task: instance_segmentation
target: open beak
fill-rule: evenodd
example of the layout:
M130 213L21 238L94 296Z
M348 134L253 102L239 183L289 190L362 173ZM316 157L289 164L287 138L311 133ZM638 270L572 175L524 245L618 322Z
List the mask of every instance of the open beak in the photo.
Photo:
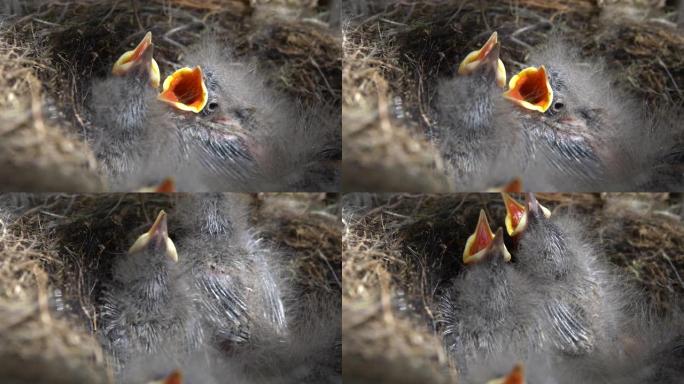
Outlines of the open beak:
M526 200L528 204L523 204L519 202L506 193L502 193L503 200L506 210L505 224L507 232L510 236L514 238L520 235L527 227L529 220L529 211L536 215L541 211L544 217L550 218L551 214L549 209L538 203L533 194L529 194ZM533 198L533 203L529 201Z
M149 71L150 83L155 89L159 87L160 81L160 71L157 63L152 56L153 52L152 37L151 32L147 32L145 36L135 49L122 54L113 66L112 71L113 74L119 76L124 76L131 72L137 68L145 68Z
M129 253L135 253L147 248L153 247L157 249L164 247L167 256L171 258L174 262L178 262L178 255L174 244L168 236L167 221L167 214L161 209L155 221L148 231L140 236L129 249Z
M139 193L172 193L176 192L175 180L172 176L164 179L161 183L155 186L151 187L144 187L136 191Z
M543 65L538 68L532 67L525 68L516 75L512 77L509 83L509 90L503 93L505 98L524 108L544 113L551 106L553 99L553 93L545 67Z
M505 261L510 261L511 257L504 244L503 239L503 231L500 227L495 235L491 230L485 212L481 210L477 225L475 231L467 240L463 255L463 261L466 265L480 261L492 250L497 249L501 252Z
M514 367L507 375L501 378L489 381L485 384L525 384L525 380L524 369L522 363L517 363Z
M522 184L522 180L518 177L516 177L507 184L504 185L499 187L493 188L488 190L488 192L499 192L514 193L518 193L522 192L523 185Z
M514 199L507 193L501 192L506 210L505 225L508 234L512 237L519 235L526 228L528 215L525 206Z
M176 369L171 373L167 376L161 380L149 382L148 384L181 384L182 382L182 375L180 371L181 370Z
M495 75L497 85L503 88L506 82L506 72L505 67L499 56L499 47L497 31L492 33L492 34L485 44L478 50L469 53L466 57L460 64L458 70L458 74L463 75L468 75L473 73L483 65L492 65Z
M208 94L206 86L203 79L203 74L200 66L193 68L185 67L179 69L165 79L162 92L158 95L158 99L169 104L175 108L180 110L198 113L202 111L207 103L208 99Z

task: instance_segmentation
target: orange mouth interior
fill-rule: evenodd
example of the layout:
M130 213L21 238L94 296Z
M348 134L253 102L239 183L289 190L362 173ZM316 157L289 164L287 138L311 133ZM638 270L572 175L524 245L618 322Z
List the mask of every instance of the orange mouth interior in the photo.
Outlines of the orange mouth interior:
M475 231L467 240L463 255L463 262L466 264L476 261L481 257L483 252L487 249L494 239L494 234L491 230L484 210L481 210L477 225Z
M198 113L204 109L208 99L208 93L204 82L201 68L198 66L192 69L186 67L178 70L164 80L162 93L158 96L159 100L163 101L178 109Z
M507 232L511 236L517 235L525 229L527 222L527 212L525 206L514 199L506 193L502 193L504 203L507 213L505 219L505 224Z
M527 109L538 111L544 113L550 106L553 99L553 92L550 85L547 73L544 66L537 68L532 67L526 68L512 78L509 83L509 90L504 93L504 97Z

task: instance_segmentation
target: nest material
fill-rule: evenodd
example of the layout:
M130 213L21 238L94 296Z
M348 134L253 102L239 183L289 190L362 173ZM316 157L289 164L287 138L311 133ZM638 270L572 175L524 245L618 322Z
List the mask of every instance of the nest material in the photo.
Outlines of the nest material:
M265 223L262 227L266 239L283 247L285 251L295 253L299 256L291 261L290 269L294 272L293 276L298 285L309 293L332 295L339 300L341 285L341 236L340 209L337 195L295 193L286 198L269 194L260 194L258 201L259 208L254 222Z
M327 4L317 5L311 2L288 2L287 8L307 10L293 15L275 15L256 19L252 16L264 5L259 2L252 4L246 0L218 0L206 1L184 0L139 2L135 1L85 0L66 2L49 0L21 2L9 7L16 14L5 19L0 27L0 47L2 80L0 86L4 107L0 116L2 143L0 160L23 172L8 173L4 187L9 190L88 191L103 190L103 184L96 172L95 160L83 137L90 125L86 105L92 78L106 76L117 58L136 44L148 30L152 32L156 59L163 74L168 74L181 59L182 50L209 35L233 48L237 56L253 61L273 87L299 99L305 105L314 106L325 105L339 108L341 89L341 50L339 36L326 24L331 18L327 11ZM35 186L17 176L30 173L29 180L39 179Z
M402 190L447 191L451 189L438 160L439 154L429 143L434 123L430 104L435 92L437 79L454 74L460 60L469 52L476 49L496 29L501 41L501 57L510 73L516 72L523 67L531 50L547 41L550 36L560 36L578 49L584 57L604 61L619 75L616 86L623 88L651 105L681 105L684 100L684 37L667 18L670 14L659 8L660 16L636 20L614 12L608 18L609 4L589 0L447 1L430 0L391 2L384 1L370 2L359 0L346 2L344 32L343 95L343 125L345 182L381 191L403 179ZM358 179L367 175L370 168L384 170L367 182Z
M72 129L59 125L52 100L45 92L38 77L40 72L49 70L51 61L43 57L36 57L36 52L29 46L0 33L0 108L2 112L0 118L0 180L12 182L0 182L0 190L34 190L71 191L95 191L102 187L96 168L95 158L91 150L83 143L68 132Z
M108 382L112 377L103 352L93 336L99 328L97 299L102 288L100 280L110 274L112 259L102 256L128 249L137 234L143 233L161 208L171 212L178 199L184 198L182 194L167 195L153 194L57 195L18 195L3 195L2 205L7 207L20 206L24 212L16 219L3 218L0 228L0 355L7 364L0 364L0 376L34 383L37 377L64 377L65 382ZM287 273L299 287L303 287L302 294L339 300L340 232L336 217L337 198L333 195L298 194L292 195L264 194L259 197L254 211L253 224L272 247L290 251ZM169 214L170 228L177 218ZM36 367L30 370L16 367Z
M435 294L447 281L457 275L463 266L461 259L464 244L476 225L480 209L484 208L494 229L504 223L505 209L499 194L405 195L346 195L345 229L343 240L343 317L345 376L352 381L396 382L383 371L397 369L400 377L422 378L420 382L441 383L450 381L456 373L446 359L438 337L433 313ZM667 313L684 298L684 225L681 218L682 195L666 194L539 194L539 201L557 214L564 211L578 217L583 223L588 236L603 255L646 293L650 302L662 313ZM385 370L376 369L381 362Z
M46 269L47 265L58 266L63 264L58 255L57 248L47 239L31 235L25 230L23 221L15 222L7 216L0 220L0 377L15 383L53 382L58 383L72 383L76 382L105 383L111 382L111 373L105 366L103 353L99 345L83 324L78 324L49 310L50 297L53 292L49 287L50 275Z

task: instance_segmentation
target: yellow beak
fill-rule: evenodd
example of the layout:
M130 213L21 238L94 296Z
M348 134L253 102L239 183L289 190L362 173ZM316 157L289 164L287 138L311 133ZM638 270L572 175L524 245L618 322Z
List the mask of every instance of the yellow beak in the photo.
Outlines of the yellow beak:
M493 32L492 34L485 44L478 50L470 52L460 64L458 70L458 74L463 75L468 75L476 71L482 64L491 52L498 41L498 37L497 32ZM497 56L496 81L498 86L505 87L506 79L506 71L503 63Z
M525 384L525 378L524 369L522 363L517 363L514 367L509 374L501 378L489 381L485 384Z
M477 262L483 259L488 252L496 245L500 248L505 261L510 261L511 257L503 242L503 232L501 228L498 229L496 234L491 231L485 212L481 210L477 225L473 234L467 239L465 248L463 254L463 261L465 265Z
M171 258L174 262L178 262L178 255L173 241L168 237L167 220L167 214L161 209L155 221L148 231L140 236L129 249L129 253L137 253L150 245L150 242L162 243L164 245L167 256Z
M123 76L130 72L136 65L147 64L143 62L147 58L146 52L153 49L151 32L147 32L145 36L135 49L122 54L113 66L112 71L113 74L119 76ZM160 71L157 62L151 57L149 72L151 85L155 88L158 88L160 83Z

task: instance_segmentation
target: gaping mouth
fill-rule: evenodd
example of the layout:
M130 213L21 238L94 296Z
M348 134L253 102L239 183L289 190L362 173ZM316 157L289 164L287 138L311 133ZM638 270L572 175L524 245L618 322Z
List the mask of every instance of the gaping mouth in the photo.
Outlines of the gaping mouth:
M489 381L485 384L525 384L525 376L524 369L522 363L517 363L514 367L507 375L501 378Z
M154 88L158 88L160 81L160 71L157 63L152 56L152 52L153 48L152 43L152 36L151 32L147 32L142 41L138 44L134 50L128 51L121 55L112 68L112 74L119 76L123 76L129 73L134 68L139 65L149 65L149 70L150 82ZM145 62L149 60L149 64Z
M498 42L497 32L493 32L492 34L485 44L478 50L470 52L460 64L458 70L458 74L463 75L468 75L474 72L488 60L496 60L496 81L499 86L503 88L505 86L506 78L506 71L503 63L498 56L498 50L494 53L496 57L489 58Z
M505 98L524 108L544 113L551 106L553 99L553 93L545 67L543 65L539 68L531 67L526 68L516 75L512 77L509 83L509 90L503 94Z
M505 226L508 234L512 237L516 236L522 232L527 226L527 212L525 206L514 199L507 193L502 193L504 204L506 209Z
M514 238L520 235L527 227L529 220L529 208L530 202L523 204L519 202L506 193L502 193L504 203L506 210L505 224L507 232L510 236ZM550 210L537 202L535 198L533 206L540 210L544 217L549 218L551 214Z
M186 67L179 69L165 79L162 92L157 98L177 109L197 113L201 112L207 104L208 98L208 94L206 86L204 82L201 68L197 66L193 69Z
M477 225L473 234L467 239L463 254L463 260L464 264L469 264L477 262L481 260L495 247L499 248L505 261L510 261L511 257L503 242L503 232L501 228L498 229L496 234L491 231L485 212L481 210Z
M141 188L136 192L145 193L172 193L176 192L175 178L169 177L164 179L158 184L153 186Z

